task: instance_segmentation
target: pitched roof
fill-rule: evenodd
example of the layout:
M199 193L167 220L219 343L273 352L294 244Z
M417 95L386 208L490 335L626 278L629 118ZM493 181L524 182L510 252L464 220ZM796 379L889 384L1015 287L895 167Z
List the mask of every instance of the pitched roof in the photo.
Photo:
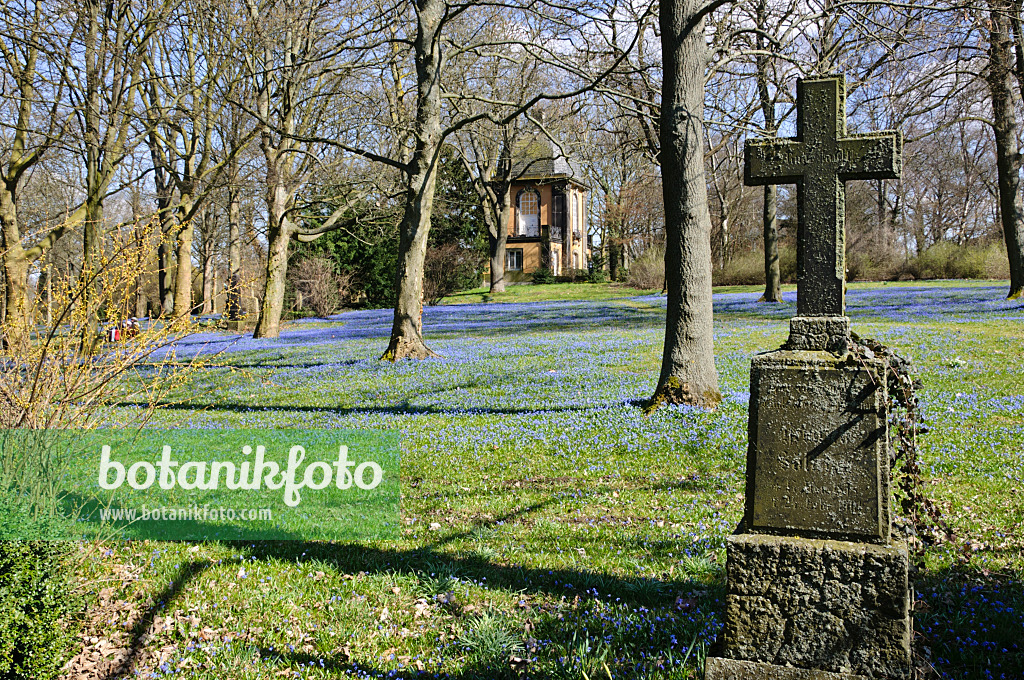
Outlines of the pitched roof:
M518 179L549 179L568 178L581 185L586 186L585 176L577 159L567 155L543 133L537 132L534 136L521 141L514 146L513 154L512 177Z

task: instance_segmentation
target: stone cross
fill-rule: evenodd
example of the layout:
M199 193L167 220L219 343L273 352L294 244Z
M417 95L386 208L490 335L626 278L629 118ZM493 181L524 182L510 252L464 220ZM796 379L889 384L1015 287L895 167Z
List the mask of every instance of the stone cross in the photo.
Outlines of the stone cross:
M745 146L745 182L748 186L797 183L798 214L797 253L798 273L797 312L799 317L840 317L844 315L845 249L844 231L845 209L845 181L857 179L894 179L899 177L901 168L902 138L898 130L849 135L846 130L845 79L842 75L836 77L797 80L797 137L748 141Z

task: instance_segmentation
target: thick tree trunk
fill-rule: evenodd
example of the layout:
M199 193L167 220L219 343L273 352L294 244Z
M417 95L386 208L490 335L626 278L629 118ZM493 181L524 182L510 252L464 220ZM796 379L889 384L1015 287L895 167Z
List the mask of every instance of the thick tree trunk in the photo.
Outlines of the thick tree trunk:
M492 209L489 221L497 220L497 224L488 224L488 234L490 265L490 293L503 293L506 288L506 250L508 231L509 207L506 199Z
M439 29L446 5L443 0L417 0L417 35L414 45L417 76L417 113L414 132L416 140L415 148L409 164L409 183L401 226L396 277L397 297L389 346L381 358L392 362L407 358L420 359L437 355L425 345L422 335L422 303L424 264L436 182L437 158L441 141L441 126L440 75L442 64Z
M174 310L176 316L187 318L192 312L192 267L191 254L194 235L194 228L190 219L179 231L176 246L176 261L174 295Z
M29 339L30 314L27 293L28 268L29 262L22 246L16 208L13 193L6 187L0 187L0 243L4 279L4 304L2 320L2 331L4 344L8 349L17 350L25 347Z
M193 302L192 288L193 282L192 249L195 232L193 222L188 216L194 204L188 194L182 196L178 208L181 222L176 241L176 260L174 296L175 316L188 319L193 311Z
M283 308L289 242L291 237L292 225L285 215L287 208L287 194L283 186L274 187L270 208L270 227L268 231L268 249L266 275L263 298L253 338L278 338L280 333L280 325Z
M764 190L763 217L765 270L766 284L764 293L759 301L781 303L781 275L778 245L777 214L777 185L765 185Z
M202 293L203 299L202 314L209 314L214 312L215 277L214 270L214 260L212 254L207 253L203 260L202 281Z
M438 355L427 347L422 337L422 317L423 275L432 201L436 174L431 162L414 179L410 186L408 203L400 227L399 255L397 273L397 297L389 346L381 359L395 361L406 358L421 359Z
M991 25L989 40L989 65L986 79L992 96L993 126L996 148L1000 215L1008 254L1010 273L1009 299L1024 297L1024 210L1020 195L1020 175L1022 163L1017 134L1016 107L1011 79L1013 64L1013 55L1009 33L1010 4L1004 0L991 0L989 4Z
M503 232L499 231L500 236L496 238L492 232L488 234L490 260L490 290L491 294L504 292L506 288L505 273L507 236L507 230Z
M700 13L702 3L695 0L662 0L660 11L664 78L660 121L662 181L666 218L666 276L667 298L666 331L661 372L652 405L664 402L714 406L721 400L713 347L711 265L711 226L704 169L703 131L705 71L710 57L704 34L704 20Z

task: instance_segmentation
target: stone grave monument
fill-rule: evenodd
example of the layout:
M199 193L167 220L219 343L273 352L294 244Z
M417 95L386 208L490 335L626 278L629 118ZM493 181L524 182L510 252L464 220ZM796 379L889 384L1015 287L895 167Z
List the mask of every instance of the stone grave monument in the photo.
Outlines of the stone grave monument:
M724 629L707 660L706 680L858 680L862 678L910 678L911 628L908 549L905 542L890 536L890 480L884 370L879 360L856 361L849 352L849 319L844 316L845 251L844 238L845 180L898 178L901 168L902 137L894 131L852 135L846 133L845 82L842 77L798 81L797 138L748 141L745 150L745 184L796 183L798 198L798 315L790 320L790 336L781 349L758 355L752 360L744 520L727 542L727 591Z

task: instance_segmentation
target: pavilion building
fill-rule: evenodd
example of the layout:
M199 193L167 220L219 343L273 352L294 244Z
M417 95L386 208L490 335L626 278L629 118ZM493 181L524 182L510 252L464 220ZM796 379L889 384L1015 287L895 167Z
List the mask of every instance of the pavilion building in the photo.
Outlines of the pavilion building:
M509 192L510 207L506 251L506 278L511 281L523 280L538 269L547 268L556 276L569 275L570 270L587 270L590 261L591 247L587 232L587 187L580 166L544 135L538 135L517 147L513 155L512 175L515 179L511 184Z

